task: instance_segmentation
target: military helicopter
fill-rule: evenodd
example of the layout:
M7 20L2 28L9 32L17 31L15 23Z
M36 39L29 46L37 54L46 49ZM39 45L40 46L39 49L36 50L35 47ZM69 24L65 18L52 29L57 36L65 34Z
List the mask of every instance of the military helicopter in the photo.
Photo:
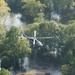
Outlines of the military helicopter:
M52 37L36 37L36 29L34 32L34 36L32 37L30 37L26 36L23 32L23 36L21 37L24 37L28 39L32 40L33 45L36 46L34 45L41 47L43 46L42 42L37 39L48 39Z

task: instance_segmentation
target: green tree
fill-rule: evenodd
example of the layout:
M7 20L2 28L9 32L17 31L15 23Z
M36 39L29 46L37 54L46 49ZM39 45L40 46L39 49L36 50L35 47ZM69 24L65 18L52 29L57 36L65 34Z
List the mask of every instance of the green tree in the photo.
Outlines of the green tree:
M54 8L53 5L52 1L54 0L37 0L46 5L46 7L44 11L45 17L46 19L50 20L51 18L51 13Z
M4 68L9 69L7 68L11 67L11 65L10 58L7 56L3 56L1 60L1 67Z
M22 10L23 8L26 14L27 13L28 14L29 12L30 16L34 16L33 17L37 15L38 12L41 12L41 9L43 12L43 10L45 6L45 5L40 3L40 1L32 0L23 0L21 1L25 4L22 6ZM36 8L36 9L35 10L35 8ZM28 10L25 10L26 9Z
M23 12L24 16L25 14L26 20L29 20L29 22L33 22L34 18L36 17L38 13L43 12L43 11L45 7L45 5L41 3L39 2L41 1L31 0L23 0L21 1L25 4L22 6Z
M17 13L20 12L22 12L21 6L24 4L21 2L23 0L5 0L8 4L9 8L10 6L11 12Z
M71 75L69 73L70 65L65 65L67 64L63 65L62 66L62 75Z
M0 49L1 51L1 46L5 38L5 30L4 23L9 13L10 8L8 7L6 2L4 0L0 0Z
M4 0L0 0L0 24L4 24L4 23L6 19L9 14L10 9L7 4Z
M74 64L75 60L75 22L73 21L72 20L68 26L67 25L65 32L67 33L65 33L67 37L66 40L65 45L64 43L63 49L61 55L62 53L62 64L66 67L62 68L64 69L62 74L65 75L74 75L75 73L75 62ZM68 64L69 66L70 67L67 66ZM67 65L64 65L65 64ZM65 70L66 69L68 70Z
M10 10L8 6L7 7L7 3L3 0L0 0L0 17L7 16L9 10Z
M0 72L0 75L12 75L11 72L10 72L6 69L2 68Z
M74 6L75 8L75 4L74 0L62 0L64 1L60 0L52 0L52 1L54 5L54 11L55 11L59 14L61 15L61 21L62 23L66 23L70 20L74 18L75 14L74 16L75 11ZM66 16L65 17L65 15L66 15Z
M6 32L3 24L0 24L0 52L4 51L3 50L3 46L2 46L5 40L6 34ZM1 54L0 53L0 55L1 55Z
M69 23L71 24L67 26L65 30L66 38L65 44L64 44L62 52L62 57L63 63L68 64L70 64L73 59L74 61L75 48L75 38L74 40L75 34L75 27L74 23L75 25L74 21L73 23Z
M62 74L63 75L74 75L75 73L75 63L73 61L73 64L66 64L62 65L62 70L61 68L62 72L61 70ZM75 60L74 59L74 61L75 61Z
M73 0L40 0L40 2L45 4L46 6L44 13L45 13L45 19L46 17L49 21L51 18L51 12L53 11L59 14L60 16L61 14L61 21L62 23L66 23L70 20L75 19L75 13L74 15L75 11L75 1ZM66 16L65 17L65 15L66 15Z
M15 26L11 27L11 29L7 32L6 39L3 46L4 46L3 55L5 54L11 57L12 57L12 59L14 63L13 62L15 68L16 64L17 66L18 60L20 58L24 58L27 54L31 52L31 50L29 42L26 38L21 38L23 39L20 38L22 33L21 32L20 28L14 27ZM17 62L17 63L16 63L16 62Z
M0 24L0 37L1 35L0 40L0 46L2 44L5 38L6 32L4 26L5 25Z
M36 18L34 18L35 23L36 22L40 22L44 21L44 13L38 13Z

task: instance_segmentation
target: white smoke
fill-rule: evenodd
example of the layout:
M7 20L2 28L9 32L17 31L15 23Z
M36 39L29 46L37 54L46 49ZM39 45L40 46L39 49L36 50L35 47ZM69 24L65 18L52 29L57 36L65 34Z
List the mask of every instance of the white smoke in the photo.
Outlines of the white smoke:
M29 69L29 58L27 57L24 58L23 68L26 69L27 72Z
M16 14L12 13L11 15L10 13L10 17L9 15L5 23L5 25L7 30L11 28L11 26L14 26L22 28L27 24L25 23L24 23L20 20L22 16L20 13Z
M60 70L53 70L51 74L52 75L62 75Z
M51 14L51 19L55 20L59 22L61 18L59 14L58 14L54 11L52 11Z

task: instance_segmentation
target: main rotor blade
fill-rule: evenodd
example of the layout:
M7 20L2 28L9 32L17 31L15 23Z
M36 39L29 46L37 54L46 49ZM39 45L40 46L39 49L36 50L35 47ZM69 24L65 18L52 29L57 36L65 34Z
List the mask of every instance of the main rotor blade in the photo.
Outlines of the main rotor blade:
M35 37L38 39L51 39L53 37Z
M36 38L36 29L34 32L34 38Z
M35 45L36 35L36 29L34 32L33 43L33 45Z
M33 45L35 45L35 39L33 39Z

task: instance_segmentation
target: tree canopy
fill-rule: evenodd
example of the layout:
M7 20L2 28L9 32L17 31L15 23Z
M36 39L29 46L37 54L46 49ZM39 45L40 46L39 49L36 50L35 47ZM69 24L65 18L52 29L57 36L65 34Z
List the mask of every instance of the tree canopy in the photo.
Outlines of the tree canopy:
M0 75L12 75L11 72L10 72L6 69L2 68L0 72Z
M0 57L2 57L2 63L3 61L2 67L7 68L11 67L9 66L14 66L15 69L18 65L19 67L19 58L23 59L26 56L31 53L31 55L36 55L37 57L36 59L38 60L38 56L40 60L41 58L43 62L45 59L47 62L51 62L52 61L56 63L60 61L60 62L62 65L61 69L62 71L62 75L74 75L75 73L75 0L0 0ZM6 30L5 27L5 20L8 20L8 14L10 19L11 15L12 12L14 15L13 19L15 18L19 20L25 24L22 31L21 30L20 28L12 26L9 30ZM26 38L20 36L24 33L28 36L34 36L33 33L35 29L38 32L36 33L38 37L52 37L48 39L37 39L43 43L43 47L38 47L35 45L34 47L31 41L30 39L30 41ZM21 18L15 15L15 14L19 13L23 15L22 16ZM54 57L51 52L56 52L58 56ZM11 63L7 65L6 65L7 63ZM11 27L11 24L10 25Z
M10 9L7 5L7 4L4 0L0 0L0 17L7 16L8 12Z
M26 38L22 38L21 40L20 36L21 38L21 33L20 28L15 27L11 27L11 29L7 32L6 37L6 39L3 45L3 48L4 46L2 53L2 57L4 55L12 57L11 59L14 58L14 61L13 62L19 59L19 58L23 58L28 55L31 51L30 44L29 46L29 42Z

